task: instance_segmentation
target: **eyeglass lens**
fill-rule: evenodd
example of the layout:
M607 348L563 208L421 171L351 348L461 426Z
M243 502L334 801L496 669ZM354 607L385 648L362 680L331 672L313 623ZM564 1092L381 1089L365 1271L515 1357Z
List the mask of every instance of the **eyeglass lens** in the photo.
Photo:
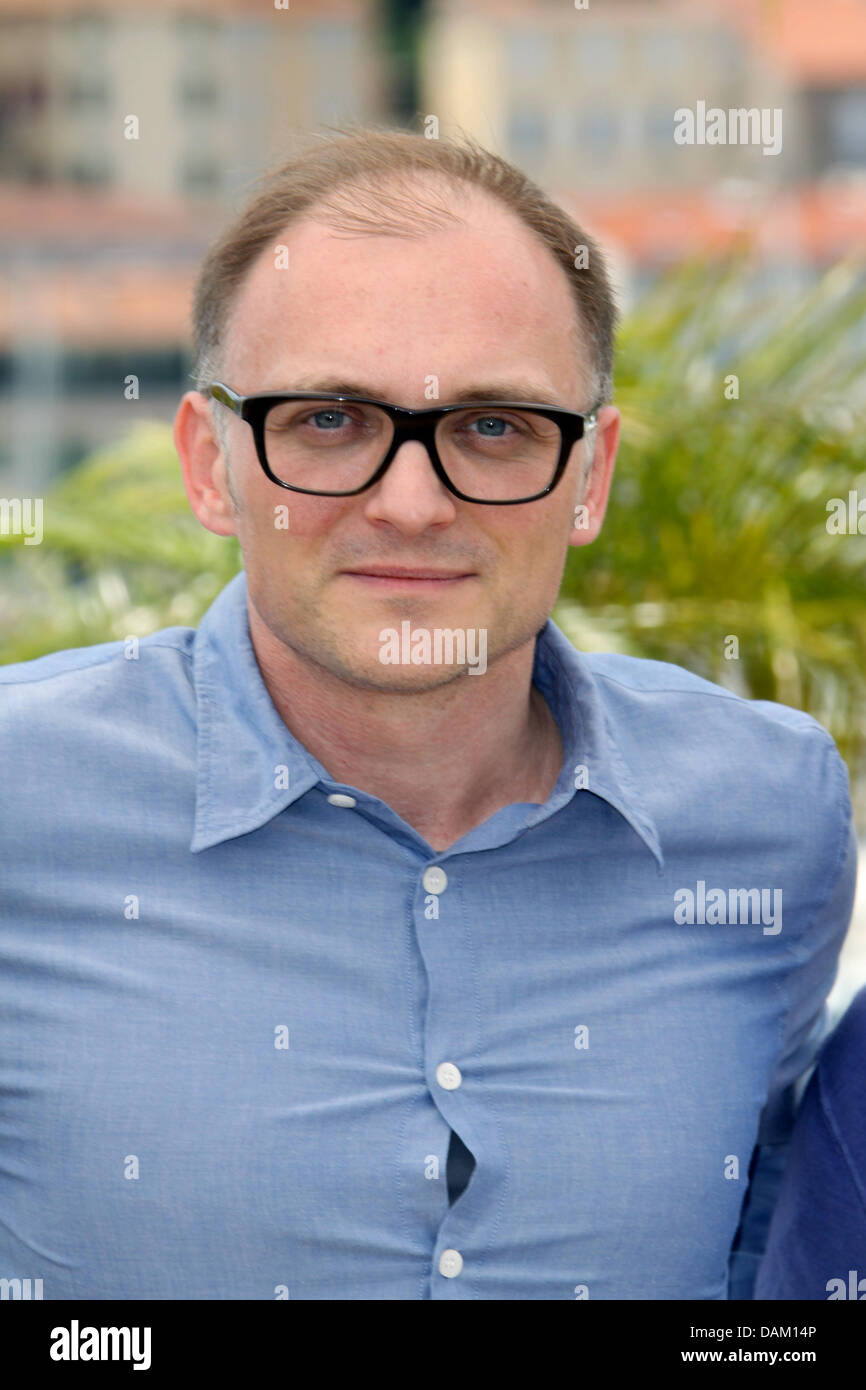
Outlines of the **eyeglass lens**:
M298 488L338 493L355 491L371 478L384 459L393 440L393 423L380 408L358 402L306 401L277 402L268 412L264 426L265 452L270 469L278 479ZM435 435L437 453L450 480L459 491L476 500L503 501L532 496L548 487L556 471L561 445L559 425L543 416L514 409L486 409L482 406L448 413L438 423Z

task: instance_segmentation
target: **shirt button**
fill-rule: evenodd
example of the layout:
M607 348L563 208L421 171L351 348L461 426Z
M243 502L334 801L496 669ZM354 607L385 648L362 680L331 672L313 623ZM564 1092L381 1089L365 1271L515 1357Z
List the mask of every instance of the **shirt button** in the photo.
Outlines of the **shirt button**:
M446 1090L453 1090L460 1086L462 1082L462 1076L458 1067L454 1064L448 1062L444 1062L439 1065L436 1070L436 1078L439 1085Z
M423 886L427 892L438 895L444 891L447 886L448 880L445 872L440 866L431 866L424 873L422 879Z
M357 803L356 798L348 794L334 793L327 796L327 801L331 804L340 807L350 808L355 807Z
M442 1252L439 1262L439 1271L444 1277L451 1278L458 1276L461 1272L463 1265L463 1260L460 1252L455 1249L447 1249Z

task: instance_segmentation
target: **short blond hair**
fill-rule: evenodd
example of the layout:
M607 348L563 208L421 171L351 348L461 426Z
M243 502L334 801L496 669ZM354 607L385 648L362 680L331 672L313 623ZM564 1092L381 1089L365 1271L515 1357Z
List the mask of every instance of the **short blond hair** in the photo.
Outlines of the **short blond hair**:
M448 204L448 193L470 187L490 195L522 221L550 251L567 274L579 323L587 335L591 368L595 381L595 404L610 400L613 384L613 349L617 310L605 260L597 243L523 172L464 133L453 139L427 139L423 134L366 127L342 127L318 136L308 148L263 176L260 189L209 250L200 267L193 298L194 378L198 390L219 376L227 324L242 283L255 261L293 222L314 210L318 221L353 234L419 235L458 219ZM429 186L429 196L420 198L419 177Z

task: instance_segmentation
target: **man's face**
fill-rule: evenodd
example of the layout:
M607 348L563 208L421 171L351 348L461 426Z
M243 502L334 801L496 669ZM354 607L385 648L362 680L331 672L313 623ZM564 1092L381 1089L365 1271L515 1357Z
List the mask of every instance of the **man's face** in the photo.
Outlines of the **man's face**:
M567 470L553 494L532 503L502 507L462 502L441 484L420 441L404 443L383 479L366 492L345 499L308 496L277 487L260 469L250 426L225 410L234 503L203 399L192 392L181 407L175 433L191 504L205 527L240 538L250 600L274 639L350 684L383 690L428 690L457 678L466 667L382 664L382 632L409 620L412 628L486 629L487 665L531 640L544 623L558 595L567 546L593 540L604 515L619 418L611 408L600 413L592 487L579 489L589 443L575 445ZM459 208L463 223L419 237L339 235L313 219L293 224L278 241L289 248L288 268L276 268L274 247L261 255L243 286L230 321L222 379L242 395L271 390L346 390L410 408L450 403L471 388L475 399L530 400L541 391L555 404L585 412L593 404L590 362L576 320L567 278L552 256L512 214L475 192ZM425 568L464 576L445 580L377 580L358 573L368 567ZM580 501L590 507L575 530L575 507ZM274 523L287 506L288 528ZM433 377L439 398L424 393Z

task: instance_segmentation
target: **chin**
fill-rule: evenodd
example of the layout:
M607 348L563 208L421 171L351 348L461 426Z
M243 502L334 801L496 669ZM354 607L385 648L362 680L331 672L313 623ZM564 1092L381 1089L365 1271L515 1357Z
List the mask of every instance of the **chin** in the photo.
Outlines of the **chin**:
M469 670L466 666L444 665L384 664L374 657L372 661L366 656L353 662L351 658L340 663L340 674L344 680L359 687L386 693L420 694L444 687L466 676Z

